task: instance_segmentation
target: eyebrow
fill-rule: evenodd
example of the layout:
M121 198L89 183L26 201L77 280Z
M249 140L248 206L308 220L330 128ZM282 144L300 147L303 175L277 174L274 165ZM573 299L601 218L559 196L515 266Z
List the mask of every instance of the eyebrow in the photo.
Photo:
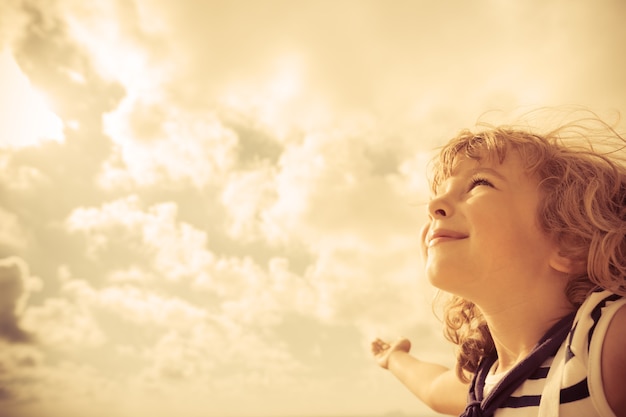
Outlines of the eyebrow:
M475 174L485 173L495 177L503 181L507 181L506 177L504 177L501 173L494 169L486 167L479 167L470 171L471 175L477 175Z
M507 178L495 169L487 167L482 167L480 166L469 171L468 170L469 177L481 174L482 173L487 174L494 177L503 182L508 182ZM458 173L452 172L448 178L458 176ZM434 195L438 194L435 189ZM438 185L441 186L441 183Z

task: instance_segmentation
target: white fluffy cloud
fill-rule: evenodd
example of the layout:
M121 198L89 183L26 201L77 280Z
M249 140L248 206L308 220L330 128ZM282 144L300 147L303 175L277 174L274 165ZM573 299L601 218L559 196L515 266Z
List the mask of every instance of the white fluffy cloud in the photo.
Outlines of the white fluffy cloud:
M82 232L86 234L88 253L98 259L100 252L122 248L135 251L137 256L143 256L150 260L149 264L154 273L167 280L193 279L201 281L214 261L214 255L206 248L207 238L206 233L195 229L190 225L182 222L178 223L176 218L177 206L174 202L157 204L144 211L137 196L131 196L109 203L100 208L78 208L71 213L67 220L67 227L70 232Z
M104 119L106 132L116 144L116 152L105 165L101 183L108 188L123 185L118 183L130 180L144 186L166 181L178 182L184 181L200 187L217 181L233 168L236 161L237 137L233 132L223 126L211 112L195 113L173 108L165 102L147 103L126 98L115 112L107 115Z
M101 346L105 342L106 337L93 317L89 308L83 304L61 299L48 299L42 306L29 309L25 319L25 327L37 334L38 342L59 350L76 350Z

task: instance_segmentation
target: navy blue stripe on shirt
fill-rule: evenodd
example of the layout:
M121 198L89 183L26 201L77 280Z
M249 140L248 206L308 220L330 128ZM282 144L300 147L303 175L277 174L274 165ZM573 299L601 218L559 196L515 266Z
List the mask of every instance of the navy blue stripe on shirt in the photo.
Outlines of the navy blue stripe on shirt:
M568 341L566 346L566 350L565 363L566 363L572 358L575 356L572 350L571 351L571 346L574 336L574 334L578 325L577 321L572 328L569 334Z
M623 297L617 294L612 294L605 298L599 303L596 306L592 311L590 315L593 320L593 324L589 330L588 339L588 346L590 345L592 336L595 329L602 313L601 312L602 308L604 308L608 302L613 302Z
M535 380L542 379L546 378L550 369L550 367L540 367L527 378L530 380Z
M585 379L574 385L560 390L560 403L563 404L578 401L590 396L586 377ZM516 397L512 396L507 399L499 408L513 408L536 407L540 405L541 395L523 395L525 396Z
M515 397L511 396L498 408L521 408L526 407L539 406L541 398L541 395L523 395L525 396Z
M590 395L587 382L587 377L585 379L574 385L560 390L560 403L563 404L572 402L580 400L589 397Z

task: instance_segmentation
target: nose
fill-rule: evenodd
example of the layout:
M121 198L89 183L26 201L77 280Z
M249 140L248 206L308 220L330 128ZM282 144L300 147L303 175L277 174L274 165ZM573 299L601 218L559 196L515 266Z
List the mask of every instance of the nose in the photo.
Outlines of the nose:
M449 217L452 213L452 208L450 204L448 204L445 198L445 195L440 195L431 199L428 205L428 209L429 217L433 218L438 218Z

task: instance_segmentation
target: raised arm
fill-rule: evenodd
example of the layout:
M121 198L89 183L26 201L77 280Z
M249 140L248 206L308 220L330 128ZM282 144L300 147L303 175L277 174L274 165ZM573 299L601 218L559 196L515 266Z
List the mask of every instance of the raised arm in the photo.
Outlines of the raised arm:
M465 408L468 389L468 384L461 382L454 371L438 364L422 361L409 354L411 346L409 339L401 338L390 344L378 338L372 344L372 352L377 362L381 367L390 371L397 379L430 408L439 413L454 415L460 415Z

